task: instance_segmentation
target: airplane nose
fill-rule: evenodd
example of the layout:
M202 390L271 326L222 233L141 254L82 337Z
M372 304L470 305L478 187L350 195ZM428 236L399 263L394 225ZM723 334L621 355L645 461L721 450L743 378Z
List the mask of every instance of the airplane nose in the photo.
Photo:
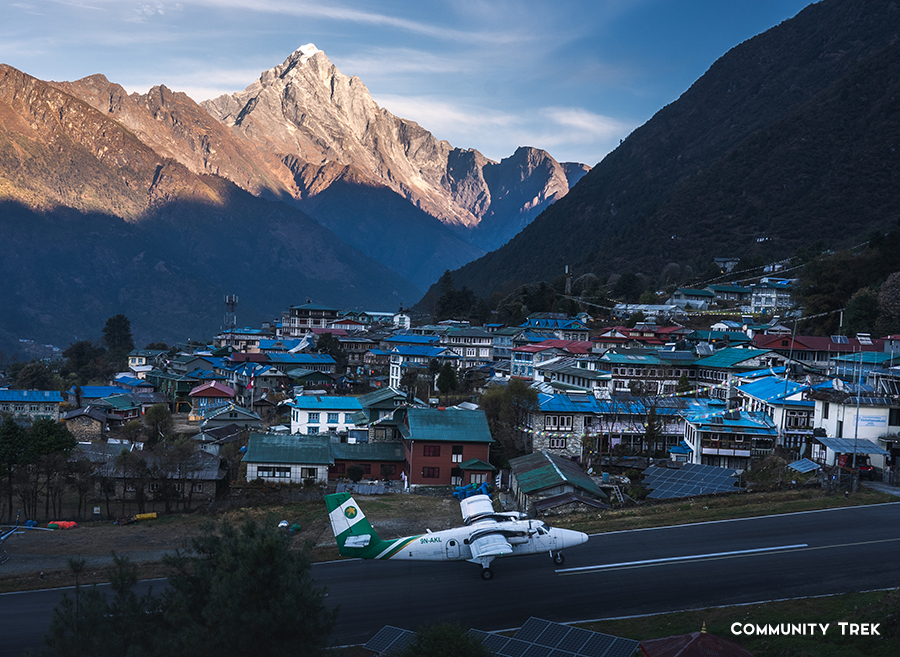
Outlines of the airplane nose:
M564 529L558 529L559 535L557 541L564 547L573 547L584 543L589 539L588 535L582 532Z

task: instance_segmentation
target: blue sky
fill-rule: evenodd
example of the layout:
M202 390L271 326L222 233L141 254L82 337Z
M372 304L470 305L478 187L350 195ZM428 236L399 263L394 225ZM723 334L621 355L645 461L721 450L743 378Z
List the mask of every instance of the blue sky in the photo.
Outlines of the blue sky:
M739 43L797 14L808 0L353 0L312 2L285 0L36 0L6 1L0 14L0 61L43 80L73 80L99 72L131 91L144 92L158 83L188 94L197 101L243 89L267 69L283 62L298 46L314 42L344 74L360 76L377 103L400 117L411 119L454 146L477 149L495 161L512 154L520 144L544 149L560 161L578 161L593 165L660 108L678 98L719 57Z

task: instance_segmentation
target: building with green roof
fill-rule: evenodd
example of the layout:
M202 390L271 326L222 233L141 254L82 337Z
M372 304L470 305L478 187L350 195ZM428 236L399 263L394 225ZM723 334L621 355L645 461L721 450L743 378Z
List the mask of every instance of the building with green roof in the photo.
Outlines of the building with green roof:
M578 464L567 458L540 451L510 460L511 476L511 488L520 510L530 513L534 513L534 505L542 500L568 494L581 495L608 502L608 496L581 468Z
M308 479L322 484L327 483L329 467L335 463L331 452L330 437L326 435L317 435L307 436L253 433L249 437L247 449L242 461L246 465L247 481L258 479L268 481L290 483L302 483Z
M461 485L488 481L490 473L480 463L488 463L490 446L493 442L484 411L452 408L413 408L407 409L403 428L410 486ZM467 469L462 467L467 461L471 467Z

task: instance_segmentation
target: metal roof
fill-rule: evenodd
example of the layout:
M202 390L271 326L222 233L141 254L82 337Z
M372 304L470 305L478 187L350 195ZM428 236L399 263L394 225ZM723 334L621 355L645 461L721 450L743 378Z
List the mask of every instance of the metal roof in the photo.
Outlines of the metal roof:
M334 358L327 354L313 354L291 353L269 353L267 360L271 363L288 363L303 364L307 363L314 364L335 364Z
M29 390L20 390L0 389L0 401L5 402L31 402L54 403L61 403L63 400L61 393L57 391ZM122 392L118 387L114 389Z
M738 390L742 393L762 401L771 402L778 401L809 388L806 385L790 381L779 377L770 376L739 385Z
M718 413L714 415L684 415L687 422L698 425L697 430L703 432L767 435L773 436L777 435L777 431L772 420L766 413L758 412L739 411L738 417L733 419L727 414Z
M748 360L759 357L763 355L771 352L771 350L746 347L728 347L720 350L708 357L697 360L695 364L699 366L725 368L733 368Z
M320 410L333 410L347 412L351 413L363 409L358 397L342 396L304 395L299 395L285 405L296 409L317 411Z
M510 460L510 466L520 490L527 494L535 493L540 491L567 483L604 499L609 498L588 475L584 473L578 465L569 459L540 451Z
M497 470L496 467L477 458L474 458L460 463L458 467L462 470L489 471L493 472Z
M863 439L839 438L815 437L814 440L818 441L827 448L837 453L846 454L856 453L861 454L890 455L890 453L873 443L872 441Z
M493 442L488 426L484 410L465 410L450 408L443 410L431 408L409 408L407 418L411 440L435 442L465 442L488 443Z
M820 466L809 459L804 458L789 464L788 467L801 473L807 473L818 469Z
M400 462L405 461L405 452L402 443L393 443L381 442L349 444L351 443L330 442L332 459L368 461L395 461Z
M244 463L271 463L333 465L334 460L331 454L330 443L330 438L327 434L306 436L297 435L251 434L249 438L247 450L243 458Z

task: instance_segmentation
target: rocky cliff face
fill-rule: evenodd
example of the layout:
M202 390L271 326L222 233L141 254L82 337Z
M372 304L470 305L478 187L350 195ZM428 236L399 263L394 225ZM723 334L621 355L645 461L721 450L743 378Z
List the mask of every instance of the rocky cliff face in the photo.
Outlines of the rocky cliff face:
M291 176L279 159L218 122L184 93L173 92L164 86L155 86L146 94L128 94L120 85L109 82L103 75L98 74L72 82L52 83L59 89L80 99L126 128L159 154L179 162L193 173L218 175L229 180L253 194L273 198L291 198L295 193Z
M550 203L566 194L569 187L566 169L544 151L524 147L515 155L496 164L477 151L454 148L414 122L397 117L375 104L362 80L342 74L321 50L310 44L299 48L282 64L262 73L259 79L241 92L201 103L211 115L264 148L281 155L295 173L294 182L302 200L320 193L338 170L369 186L384 186L412 202L419 209L456 229L457 234L482 248L489 248L499 239L505 242ZM487 218L490 226L479 230L480 223Z

